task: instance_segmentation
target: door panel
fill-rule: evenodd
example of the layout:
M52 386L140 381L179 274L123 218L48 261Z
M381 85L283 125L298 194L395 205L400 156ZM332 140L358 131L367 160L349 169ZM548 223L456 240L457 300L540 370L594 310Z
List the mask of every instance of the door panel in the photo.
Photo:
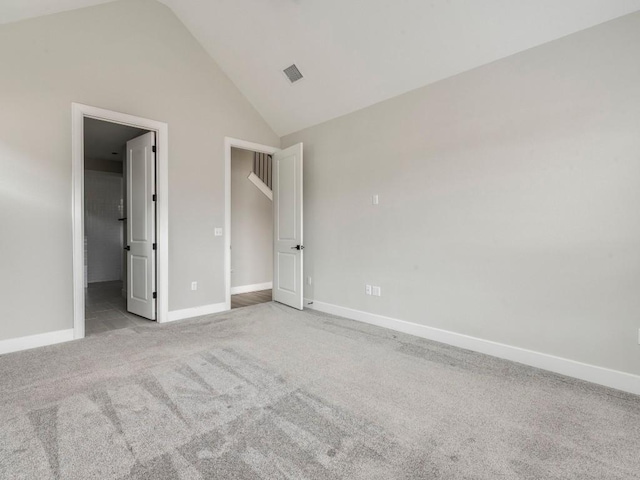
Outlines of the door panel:
M150 132L127 142L127 245L129 249L127 253L127 311L152 320L156 320L156 301L153 295L156 290L156 263L154 246L155 238L155 203L153 199L155 192L155 155L153 151L155 144L155 133Z
M296 272L297 261L296 254L278 252L278 265L280 270L285 272L292 271ZM282 291L295 294L296 292L296 275L279 275L278 280L277 288Z
M303 309L303 163L303 144L297 144L273 155L273 166L274 170L273 181L274 225L274 273L273 300L301 310Z
M132 300L133 299L145 302L149 300L147 280L147 273L148 263L147 258L138 256L132 254L130 263L131 293Z
M148 221L147 215L150 208L151 198L148 198L148 193L145 187L148 176L147 167L147 163L142 157L145 153L144 149L135 149L133 153L141 156L135 157L131 165L129 177L133 182L137 182L130 194L130 201L131 209L128 217L129 221L132 241L143 242L148 241L149 230L147 225Z

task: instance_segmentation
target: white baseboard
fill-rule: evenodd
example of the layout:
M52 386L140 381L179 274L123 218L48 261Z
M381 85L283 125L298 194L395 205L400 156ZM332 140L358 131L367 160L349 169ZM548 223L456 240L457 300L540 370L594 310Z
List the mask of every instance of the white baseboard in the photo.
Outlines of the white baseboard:
M0 354L4 354L40 347L61 343L74 340L74 328L71 329L63 330L28 336L4 340L0 340Z
M257 284L241 286L231 287L231 295L247 293L264 290L272 289L272 282L267 282L265 283Z
M539 352L490 341L462 334L357 310L321 302L305 299L304 305L308 308L412 335L508 360L590 382L612 388L635 394L640 395L640 376L576 361Z
M218 313L228 310L227 304L225 302L221 303L213 304L179 310L169 311L167 322L177 321L179 320Z

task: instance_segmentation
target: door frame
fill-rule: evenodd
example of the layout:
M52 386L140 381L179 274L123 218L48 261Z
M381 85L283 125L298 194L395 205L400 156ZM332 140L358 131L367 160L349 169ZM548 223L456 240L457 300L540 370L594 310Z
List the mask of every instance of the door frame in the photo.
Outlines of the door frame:
M225 214L224 237L224 246L225 256L224 260L225 282L225 310L231 310L231 210L231 149L234 148L272 155L282 149L229 137L225 137Z
M85 337L84 250L84 118L90 118L140 128L155 132L157 149L156 160L156 189L157 193L156 214L157 257L156 262L157 288L157 323L165 323L168 319L168 266L169 262L168 235L168 124L166 123L78 103L73 102L72 107L72 130L71 134L72 144L72 193L73 307L74 340Z

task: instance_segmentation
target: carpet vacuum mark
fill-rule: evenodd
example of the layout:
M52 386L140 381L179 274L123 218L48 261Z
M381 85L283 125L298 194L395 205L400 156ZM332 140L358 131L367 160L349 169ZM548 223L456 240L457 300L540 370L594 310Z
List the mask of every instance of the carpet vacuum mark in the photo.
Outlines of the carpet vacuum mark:
M98 335L82 341L0 356L0 479L496 479L640 479L640 398L463 350L315 312L299 312L271 303L169 325L141 326Z

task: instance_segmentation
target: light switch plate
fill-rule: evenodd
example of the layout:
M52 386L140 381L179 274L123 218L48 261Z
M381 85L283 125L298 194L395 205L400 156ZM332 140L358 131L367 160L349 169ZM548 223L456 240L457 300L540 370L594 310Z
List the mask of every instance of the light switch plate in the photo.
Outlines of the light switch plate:
M374 194L373 196L372 194L372 204L374 205L378 205L379 203L379 196L378 194Z
M381 287L379 286L373 286L372 289L372 295L380 297L381 295Z
M372 295L372 286L370 285L366 285L365 287L365 291L366 295Z

